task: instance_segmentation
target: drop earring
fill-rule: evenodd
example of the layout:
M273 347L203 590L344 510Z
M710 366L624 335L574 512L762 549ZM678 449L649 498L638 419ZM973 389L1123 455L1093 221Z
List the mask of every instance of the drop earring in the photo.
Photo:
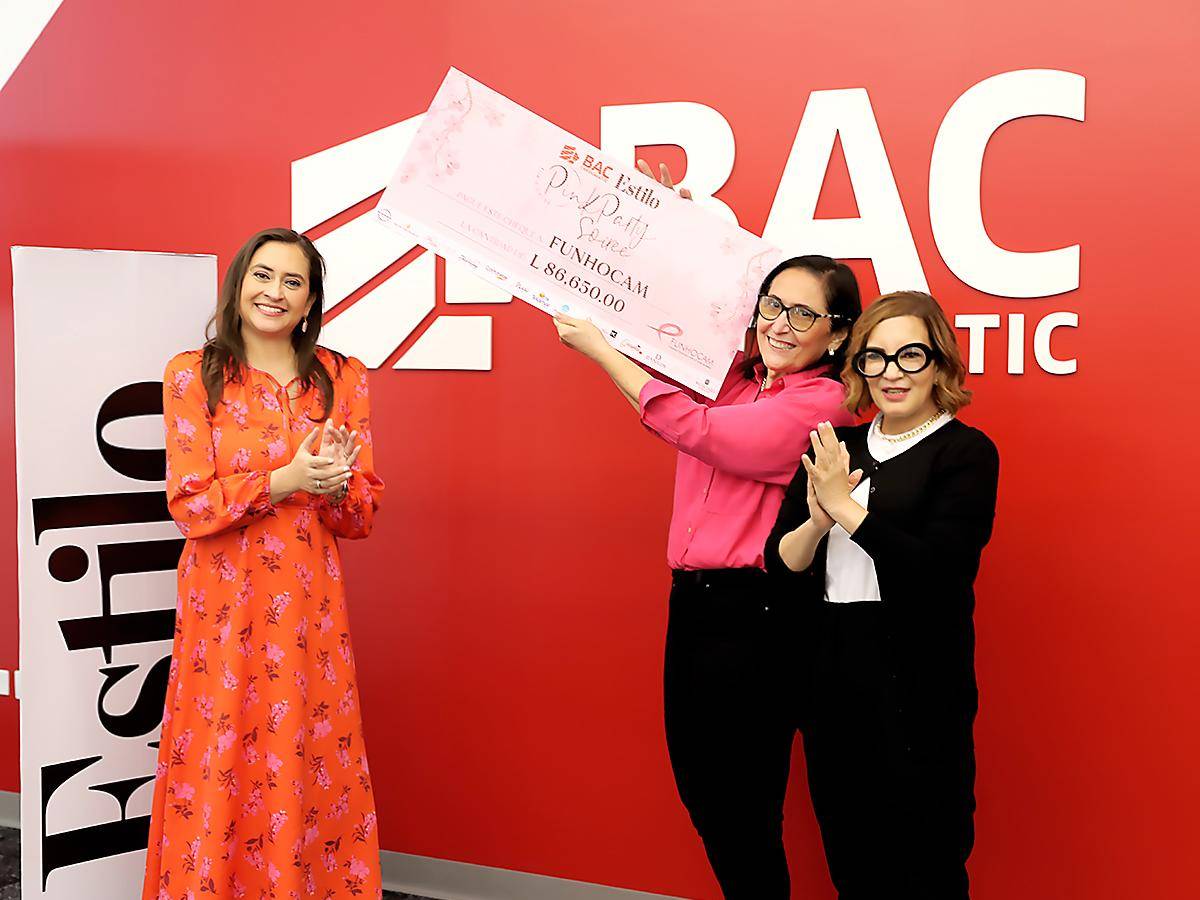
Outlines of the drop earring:
M308 321L307 317L302 320L301 327L302 334L306 334L308 329Z

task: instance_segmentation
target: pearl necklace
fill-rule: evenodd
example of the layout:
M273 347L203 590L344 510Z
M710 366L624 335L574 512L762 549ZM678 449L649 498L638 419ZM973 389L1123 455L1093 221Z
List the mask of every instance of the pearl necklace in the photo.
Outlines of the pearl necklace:
M921 424L910 430L897 435L890 435L883 433L879 424L882 420L882 417L873 424L874 431L880 438L891 443L898 443L906 441L924 432L947 415L946 410L939 409L931 417Z

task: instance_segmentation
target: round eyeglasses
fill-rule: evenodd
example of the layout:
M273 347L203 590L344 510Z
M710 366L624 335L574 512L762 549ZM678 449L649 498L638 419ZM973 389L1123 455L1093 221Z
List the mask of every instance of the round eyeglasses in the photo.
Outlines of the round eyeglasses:
M862 375L869 378L879 377L883 375L889 363L894 363L901 372L908 374L916 374L928 367L934 358L934 350L923 343L911 343L899 348L894 354L887 354L877 348L867 348L859 352L854 359L854 367Z
M834 314L824 314L818 313L803 305L788 306L775 296L768 294L759 295L758 304L758 313L764 320L772 321L778 318L785 310L787 314L787 323L794 332L801 333L808 332L819 319L826 318L832 322L845 319L845 316Z

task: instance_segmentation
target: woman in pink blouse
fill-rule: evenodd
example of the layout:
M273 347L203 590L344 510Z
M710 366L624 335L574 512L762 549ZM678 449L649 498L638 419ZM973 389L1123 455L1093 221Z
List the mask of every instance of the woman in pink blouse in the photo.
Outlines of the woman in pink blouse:
M783 805L793 739L802 715L795 636L804 631L799 604L767 589L763 549L790 481L818 423L851 424L838 374L842 371L844 342L862 307L857 282L848 267L825 256L800 256L781 263L765 278L742 356L738 357L714 402L654 377L609 345L595 325L563 315L555 317L560 340L598 364L630 403L648 430L679 450L667 560L673 571L664 671L664 704L667 745L677 786L727 900L788 900L789 878L782 838ZM661 180L672 186L664 166Z

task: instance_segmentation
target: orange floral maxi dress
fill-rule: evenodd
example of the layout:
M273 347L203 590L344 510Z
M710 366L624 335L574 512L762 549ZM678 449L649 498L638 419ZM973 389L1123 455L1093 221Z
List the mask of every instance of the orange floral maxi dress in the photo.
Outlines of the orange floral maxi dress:
M278 504L270 503L269 472L289 462L303 439L322 419L321 395L315 387L295 400L272 376L247 366L242 381L229 381L216 413L209 415L198 350L171 359L164 376L168 503L172 515L187 540L179 563L176 629L159 752L143 900L380 898L381 890L376 814L365 752L337 538L363 538L369 533L384 485L374 473L366 370L355 358L339 364L323 347L317 351L334 381L334 401L327 418L358 431L363 448L355 464L348 495L339 505L301 491Z

